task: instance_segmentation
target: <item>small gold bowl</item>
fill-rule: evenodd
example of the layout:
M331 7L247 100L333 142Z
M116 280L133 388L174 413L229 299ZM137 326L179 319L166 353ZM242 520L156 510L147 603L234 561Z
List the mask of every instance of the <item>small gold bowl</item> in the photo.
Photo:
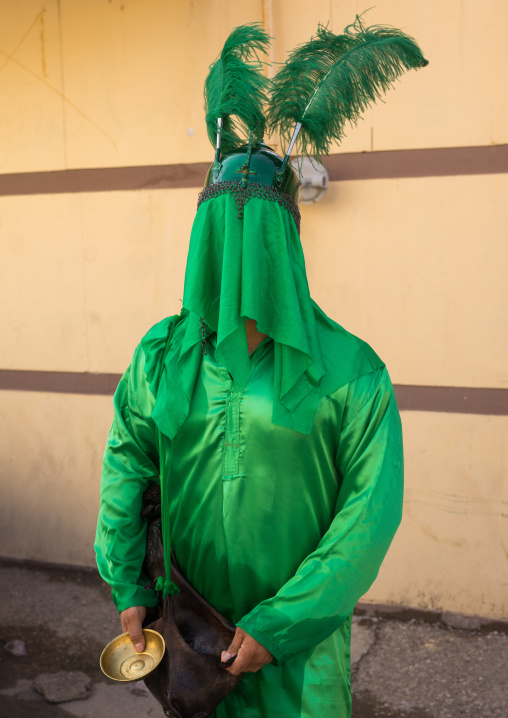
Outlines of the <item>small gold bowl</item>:
M118 636L105 646L100 658L100 666L104 674L113 680L127 682L140 680L156 668L162 659L165 651L165 643L162 635L152 629L144 629L143 633L145 640L145 648L143 652L139 653L134 649L128 633Z

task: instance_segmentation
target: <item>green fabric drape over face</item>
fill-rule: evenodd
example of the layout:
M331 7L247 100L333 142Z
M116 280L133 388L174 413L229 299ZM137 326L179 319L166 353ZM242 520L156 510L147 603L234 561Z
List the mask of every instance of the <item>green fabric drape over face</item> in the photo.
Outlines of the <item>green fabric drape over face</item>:
M234 198L226 193L202 203L197 213L191 235L184 290L184 311L168 328L157 324L142 341L156 342L162 349L171 339L171 345L162 365L155 363L153 351L147 357L146 371L151 391L158 396L152 416L160 431L172 440L187 418L201 361L201 316L207 324L207 333L217 333L216 355L239 386L245 382L251 367L244 325L245 318L255 319L259 330L274 339L273 423L310 435L319 401L356 377L383 364L369 346L351 335L325 315L310 297L302 248L294 221L288 210L269 200L253 198L244 206L244 220L238 218ZM162 399L168 392L173 396L170 403Z
M243 320L249 318L255 320L259 331L270 336L275 341L275 365L273 422L309 434L320 394L319 383L325 372L316 326L315 306L310 297L302 248L294 220L287 210L274 202L253 197L245 206L243 219L238 218L234 198L227 193L203 203L198 210L192 231L185 279L184 306L193 316L203 317L209 328L217 333L217 356L238 383L243 383L250 372L250 363ZM200 339L195 321L192 327L195 337L187 337L187 346ZM187 359L181 356L179 364L184 373L187 369Z

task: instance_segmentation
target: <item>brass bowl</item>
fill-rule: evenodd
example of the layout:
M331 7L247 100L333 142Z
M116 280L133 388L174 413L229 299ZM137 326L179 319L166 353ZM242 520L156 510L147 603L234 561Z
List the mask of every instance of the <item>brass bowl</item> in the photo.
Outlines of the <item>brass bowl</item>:
M165 643L162 635L152 629L144 629L143 633L145 640L145 650L139 654L134 648L127 632L118 636L105 646L100 658L100 666L104 674L113 680L127 682L140 680L156 668L162 659L165 651Z

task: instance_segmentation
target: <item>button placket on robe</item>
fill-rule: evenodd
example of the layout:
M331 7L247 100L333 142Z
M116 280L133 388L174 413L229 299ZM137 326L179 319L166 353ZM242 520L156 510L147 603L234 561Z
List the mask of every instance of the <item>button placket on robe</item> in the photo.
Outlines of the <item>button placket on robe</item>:
M236 531L237 519L232 513L240 510L248 510L244 500L245 488L244 482L249 480L246 474L242 473L241 456L241 404L244 393L259 363L266 354L270 342L264 340L254 351L251 356L251 368L248 377L242 386L235 385L234 377L226 396L225 407L225 427L223 447L223 528L228 550L228 557L234 557L238 538Z
M229 386L226 396L225 405L225 428L223 446L223 481L242 477L240 462L241 417L240 412L243 394L259 362L266 353L270 341L264 340L254 351L251 356L251 369L245 383L238 387L228 373L226 382Z
M225 429L223 447L223 480L233 479L239 475L239 443L240 421L240 410L241 392L231 387L226 396L225 407Z

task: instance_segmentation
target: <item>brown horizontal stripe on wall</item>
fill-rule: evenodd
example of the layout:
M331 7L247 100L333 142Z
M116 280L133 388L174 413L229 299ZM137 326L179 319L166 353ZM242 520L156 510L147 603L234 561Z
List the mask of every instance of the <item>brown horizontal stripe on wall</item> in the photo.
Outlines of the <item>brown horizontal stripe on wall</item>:
M179 164L110 168L93 168L43 172L8 174L0 174L0 196L19 195L76 193L184 188L189 187L202 187L210 163L196 163L192 164Z
M418 411L508 416L508 389L449 387L406 385L393 385L400 411ZM8 370L0 370L0 390L5 390L96 395L113 395L121 376L120 374Z
M325 161L331 181L402 178L508 173L508 145L490 146L418 149L410 150L340 154L329 156Z
M333 181L422 177L508 173L508 145L491 146L418 149L337 154L329 156L324 162ZM211 162L202 163L77 169L56 171L0 174L0 196L64 193L115 191L201 187Z
M394 385L398 406L401 411L420 411L473 414L492 415L508 415L508 389L448 387L405 385Z
M48 371L0 370L0 390L8 390L72 394L103 395L113 395L121 378L121 374L64 372Z

